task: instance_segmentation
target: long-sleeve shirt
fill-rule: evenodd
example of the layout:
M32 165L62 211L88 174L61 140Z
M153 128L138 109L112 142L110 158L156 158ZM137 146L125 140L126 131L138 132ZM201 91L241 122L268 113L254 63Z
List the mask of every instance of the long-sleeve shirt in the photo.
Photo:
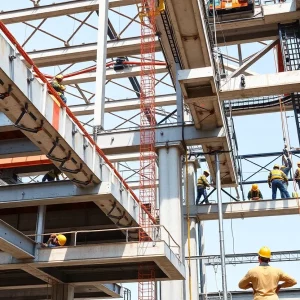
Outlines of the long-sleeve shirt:
M297 168L294 175L294 177L298 182L300 179L300 168Z
M284 287L289 287L293 286L297 284L296 280L291 277L279 269L268 265L269 264L263 264L248 271L244 278L239 282L239 288L246 289L253 288L254 294L254 300L277 300L279 296L275 293L279 283L282 282L281 287L286 288Z
M253 198L256 198L263 199L263 198L262 194L260 190L254 191L250 190L248 194L248 198L249 200Z
M201 175L198 179L197 184L198 187L208 187L210 186L208 181L207 180L207 179L205 175Z
M62 94L64 94L65 89L66 89L64 85L60 84L57 80L53 79L55 80L52 80L51 84L53 88L57 91L59 95Z

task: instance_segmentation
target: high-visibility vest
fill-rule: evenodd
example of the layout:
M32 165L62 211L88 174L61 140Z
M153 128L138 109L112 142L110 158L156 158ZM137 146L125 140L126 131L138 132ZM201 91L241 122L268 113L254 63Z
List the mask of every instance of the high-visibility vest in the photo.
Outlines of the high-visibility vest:
M300 168L297 168L297 172L298 174L296 178L294 179L299 180L300 180Z
M250 194L252 199L254 197L259 197L259 193L260 193L259 189L255 190L257 191L253 191L252 188L250 192L252 193Z
M207 182L205 175L201 175L198 179L197 184L197 186L204 186L205 188L206 184L206 180Z
M279 179L283 180L282 171L277 169L273 169L275 170L271 170L271 181L275 179Z

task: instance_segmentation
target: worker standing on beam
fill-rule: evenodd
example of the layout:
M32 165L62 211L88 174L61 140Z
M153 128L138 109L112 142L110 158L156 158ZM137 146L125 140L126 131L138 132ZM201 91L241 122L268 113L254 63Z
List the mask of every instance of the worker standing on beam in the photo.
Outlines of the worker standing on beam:
M279 269L271 266L269 264L271 256L271 250L267 247L263 247L258 251L258 256L259 266L256 267L248 271L244 278L239 282L239 288L244 289L248 289L253 288L254 300L278 300L278 293L281 288L291 287L297 284L296 280L291 277Z
M197 185L197 192L196 205L198 205L201 197L202 196L204 197L203 201L200 204L206 203L204 204L209 204L206 189L210 190L210 185L207 179L210 175L209 171L205 170L202 175L198 178Z
M298 162L297 163L297 168L295 172L294 177L295 180L298 184L300 190L300 161Z
M56 90L58 94L65 104L67 102L67 98L64 95L64 91L65 93L66 88L63 84L62 86L63 77L64 78L62 74L58 74L60 75L56 75L54 79L53 79L51 83L52 87Z
M261 191L258 189L258 185L257 184L253 184L251 189L248 194L248 200L262 200L263 198Z
M277 189L279 189L283 196L282 199L286 198L290 198L290 196L286 188L285 187L284 183L286 183L286 187L288 184L288 179L284 172L281 169L280 171L280 166L277 164L275 164L273 168L274 169L270 171L268 178L268 183L270 188L272 188L272 198L273 200L276 199Z

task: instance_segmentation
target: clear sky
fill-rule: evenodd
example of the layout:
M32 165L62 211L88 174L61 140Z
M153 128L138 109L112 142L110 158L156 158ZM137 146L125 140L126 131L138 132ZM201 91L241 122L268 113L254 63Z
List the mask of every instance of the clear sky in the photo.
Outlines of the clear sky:
M225 220L224 224L226 253L257 252L261 246L266 245L275 251L300 249L300 241L297 234L300 223L300 215L290 216L247 219ZM280 114L275 112L274 114L257 115L234 118L238 141L239 154L250 154L282 151L283 143ZM66 17L58 19L48 19L42 27L66 39L74 30L76 22ZM205 254L219 254L218 222L214 221L205 222ZM63 47L63 43L41 33L37 33L34 39L27 44L25 48L28 51L59 47ZM237 284L240 279L252 265L241 265L237 266L227 266L227 272L228 290L238 290ZM252 71L262 74L275 72L273 50L251 67ZM221 288L221 277L220 266L216 271L216 277L213 267L207 267L207 284L208 292L214 292ZM70 41L71 45L94 42L96 37L96 30L83 26L76 37ZM134 93L124 89L116 89L115 85L107 84L106 97L116 99L121 99L135 97ZM10 25L9 27L22 44L33 30L27 25ZM8 1L1 1L0 9L6 11L32 5L29 0L12 0ZM300 281L299 271L300 263L296 262L272 264L282 268ZM290 130L291 146L300 147L296 132L293 112L288 112L288 122ZM110 17L118 33L127 24L128 20L110 12ZM243 45L242 49L244 58L265 46L257 43ZM105 121L105 129L113 128L117 123L117 118L107 114ZM135 25L125 32L124 37L139 36L139 26ZM243 163L244 178L253 172L258 168L248 163ZM233 56L237 55L236 47L231 46L222 48L223 53ZM267 185L259 185L265 199L271 198L271 191ZM165 86L159 86L156 94L163 94L172 93L172 89ZM44 73L55 74L60 71L56 68L52 67L43 69ZM256 180L264 179L268 177L268 172L262 172L253 178ZM68 104L83 103L68 94ZM126 285L132 289L133 299L136 299L136 284L130 284ZM80 85L91 91L96 87L94 83ZM267 164L271 159L264 158L254 161L260 164ZM115 10L132 15L129 7ZM96 15L92 14L90 23L96 25L97 21ZM127 79L116 80L130 87ZM52 0L41 0L41 4L51 4ZM83 19L87 14L76 14L77 18ZM75 68L84 67L91 64L83 63ZM251 186L244 186L246 194ZM223 195L223 201L229 201L227 196ZM118 115L128 117L128 112ZM227 190L235 196L235 190ZM292 193L292 183L288 190ZM39 21L29 23L37 25ZM298 159L294 157L294 166ZM172 106L167 109L172 112ZM137 113L132 110L131 115ZM124 127L134 126L128 124ZM75 67L68 71L74 71ZM158 75L159 79L163 75ZM64 1L56 1L56 3Z

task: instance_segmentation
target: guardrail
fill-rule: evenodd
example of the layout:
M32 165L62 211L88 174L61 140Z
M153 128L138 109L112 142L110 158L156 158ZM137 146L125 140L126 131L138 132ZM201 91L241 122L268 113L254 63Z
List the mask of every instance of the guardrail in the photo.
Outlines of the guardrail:
M59 232L59 234L68 235L73 235L72 240L72 244L66 243L70 246L76 247L85 244L83 243L78 243L78 237L85 234L90 233L99 233L103 232L103 233L120 231L125 234L125 240L127 243L134 242L138 242L130 238L130 232L137 232L145 230L152 239L148 241L151 242L155 245L156 242L160 242L162 241L166 243L169 248L173 250L174 254L181 260L181 253L179 244L173 238L168 230L162 225L151 225L146 228L138 227L113 228L111 229L87 230L77 230L73 231ZM45 237L46 236L50 236L49 232L46 234L31 234L26 236L31 238L35 238L39 236Z

